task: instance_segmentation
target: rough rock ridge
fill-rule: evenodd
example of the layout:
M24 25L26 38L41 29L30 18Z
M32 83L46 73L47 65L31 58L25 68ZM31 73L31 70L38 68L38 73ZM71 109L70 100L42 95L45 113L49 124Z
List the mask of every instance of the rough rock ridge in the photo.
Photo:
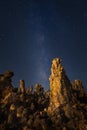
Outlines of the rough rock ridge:
M61 60L58 58L56 58L52 60L51 74L49 79L50 83L50 90L44 91L44 88L39 84L25 88L25 84L24 80L20 80L19 88L13 87L11 82L12 75L13 77L13 72L9 71L5 72L5 73L0 75L0 130L87 130L87 95L85 91L81 80L75 80L72 84L66 75L65 71L61 64Z

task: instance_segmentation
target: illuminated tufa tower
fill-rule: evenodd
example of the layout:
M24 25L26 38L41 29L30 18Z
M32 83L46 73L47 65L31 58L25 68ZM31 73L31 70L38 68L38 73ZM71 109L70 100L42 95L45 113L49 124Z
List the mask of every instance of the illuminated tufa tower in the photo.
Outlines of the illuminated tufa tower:
M50 96L50 104L48 110L50 112L57 110L55 109L57 108L68 103L69 103L71 95L70 93L71 85L71 84L65 73L65 71L61 64L61 60L59 58L55 58L54 60L53 58L51 70L51 74L49 79L50 83L50 91L51 89Z

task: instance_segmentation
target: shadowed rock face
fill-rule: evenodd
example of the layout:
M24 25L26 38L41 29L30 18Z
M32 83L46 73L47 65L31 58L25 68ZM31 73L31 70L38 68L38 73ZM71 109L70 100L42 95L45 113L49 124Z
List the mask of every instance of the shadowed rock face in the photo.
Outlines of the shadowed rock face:
M44 91L43 87L39 84L37 84L28 88L25 88L25 84L24 80L20 80L20 84L18 88L13 87L11 83L11 79L13 75L13 72L9 71L5 72L5 73L0 75L0 130L28 130L87 130L87 96L84 90L84 88L81 80L75 80L71 85L70 81L66 75L65 71L61 64L61 60L59 58L55 58L52 62L51 73L49 80L50 80L50 90Z
M0 97L4 97L11 92L12 92L12 88L11 79L14 74L12 71L7 71L3 74L0 74Z
M85 96L84 88L82 84L82 81L80 80L75 80L72 84L72 89L77 93L78 97L82 97Z
M69 103L71 99L70 100L71 96L71 89L70 91L71 87L71 84L67 76L66 75L65 71L61 64L61 60L57 58L55 58L54 60L53 58L51 70L51 74L49 79L50 83L50 88L51 92L50 99L50 105L49 110L51 110L51 112L55 110L57 108L62 105Z

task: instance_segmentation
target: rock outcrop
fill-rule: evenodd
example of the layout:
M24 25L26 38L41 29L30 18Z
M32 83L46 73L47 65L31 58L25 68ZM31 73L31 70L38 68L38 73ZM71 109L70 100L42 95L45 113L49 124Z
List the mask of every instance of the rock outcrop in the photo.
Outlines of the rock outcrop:
M14 72L8 71L5 73L0 75L0 130L28 130L87 130L87 94L85 93L83 85L81 80L75 80L72 84L66 75L65 71L61 64L61 60L57 58L54 58L52 62L51 74L49 79L50 81L50 90L44 91L44 89L40 84L36 84L34 87L32 86L28 88L25 88L25 84L24 80L20 80L20 83L19 88L12 87L11 80L13 73Z
M23 94L25 94L26 90L25 92L25 84L24 80L20 80L20 85L18 91Z
M7 71L3 74L0 74L0 98L3 98L11 92L12 92L12 86L13 88L11 81L12 83L11 78L13 77L14 73L11 71Z
M85 96L85 93L83 85L81 80L76 80L72 83L72 87L73 91L75 91L77 93L77 97L81 97Z
M50 83L50 88L51 92L50 97L50 103L49 110L52 114L52 110L53 111L57 110L55 109L66 104L69 104L71 100L72 95L71 94L71 84L67 76L66 75L65 71L61 64L61 60L57 58L56 58L54 59L53 59L52 63L51 72L50 79L49 77Z
M48 110L48 114L52 121L57 127L58 128L61 122L68 122L69 127L67 128L71 129L71 128L76 130L78 128L74 127L77 126L77 123L74 122L76 121L78 117L81 122L84 120L84 115L82 111L81 104L84 101L86 103L86 98L83 86L81 80L75 80L72 84L67 76L63 67L61 64L61 60L57 58L56 58L52 60L51 74L49 79L50 83L50 100ZM84 126L81 130L84 128L85 130L87 126L85 124ZM86 105L85 105L84 109L86 110ZM81 109L79 110L78 111L78 106ZM79 118L78 116L79 114Z

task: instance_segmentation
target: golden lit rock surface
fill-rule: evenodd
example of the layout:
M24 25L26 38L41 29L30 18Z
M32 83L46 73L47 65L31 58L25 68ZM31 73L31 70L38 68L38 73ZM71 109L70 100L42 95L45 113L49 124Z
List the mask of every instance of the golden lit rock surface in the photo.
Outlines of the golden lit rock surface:
M20 80L20 91L21 93L25 93L25 84L24 80Z
M8 99L11 95L11 93L6 93L5 97L3 97L5 98L1 100L1 103L7 104L8 103Z
M12 111L16 110L15 109L15 105L13 104L11 104L10 109Z
M51 70L51 74L49 79L50 83L50 88L51 92L50 99L50 103L49 110L53 111L60 106L66 104L70 101L70 96L71 96L70 94L71 84L65 73L65 71L61 64L61 59L57 58L55 58L54 60L53 58Z
M0 125L0 130L5 130L9 129L14 130L87 130L87 95L82 84L82 80L76 80L71 84L67 76L59 58L55 58L52 62L51 73L49 80L50 80L50 90L44 91L44 89L40 84L36 84L33 86L28 87L30 88L25 88L25 84L24 80L20 80L20 84L19 88L13 87L12 88L11 80L12 75L13 77L13 72L9 71L5 72L4 74L0 74Z

